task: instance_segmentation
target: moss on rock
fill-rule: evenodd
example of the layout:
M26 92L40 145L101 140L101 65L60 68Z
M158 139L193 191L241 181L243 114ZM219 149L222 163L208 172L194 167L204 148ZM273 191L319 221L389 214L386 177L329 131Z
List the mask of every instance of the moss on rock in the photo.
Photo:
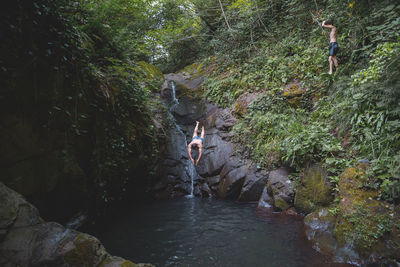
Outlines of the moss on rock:
M321 168L317 166L313 166L305 170L303 175L302 184L296 188L296 192L294 205L297 211L307 214L314 211L323 206L327 206L331 203L333 199L332 194L332 187L327 179L327 175L325 171Z
M248 109L246 103L242 101L239 101L239 99L235 101L234 108L234 114L235 114L241 117L246 114L248 113Z
M293 106L297 106L299 105L303 95L305 93L305 89L302 86L301 82L299 81L293 81L295 82L289 84L284 87L283 91L283 95L286 99L287 97L287 102Z
M381 201L375 200L378 196L378 192L373 190L367 190L361 186L362 182L361 177L364 173L363 169L351 167L345 170L340 177L339 183L340 201L338 207L338 215L336 221L334 233L339 245L343 247L350 244L361 256L368 257L373 254L382 255L391 258L399 258L400 247L398 244L397 249L393 249L393 246L389 248L389 244L396 242L392 234L394 232L396 217L388 205Z
M277 210L281 210L283 211L287 210L291 207L292 207L286 200L278 196L277 195L274 199L274 204L275 208L279 209Z
M99 240L92 236L82 233L77 235L73 242L74 248L66 253L64 257L65 261L71 266L86 266L84 267L98 266L110 256L106 251L99 241Z

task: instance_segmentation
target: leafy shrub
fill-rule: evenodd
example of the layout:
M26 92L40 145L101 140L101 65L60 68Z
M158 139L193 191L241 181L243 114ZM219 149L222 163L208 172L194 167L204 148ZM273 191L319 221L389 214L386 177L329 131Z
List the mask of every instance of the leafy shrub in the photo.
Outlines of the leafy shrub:
M330 132L332 127L319 123L312 123L308 125L290 125L288 131L288 136L282 141L280 150L284 160L290 161L291 165L297 167L298 169L304 167L304 163L308 160L310 160L318 162L329 156L330 158L342 150L340 143Z
M390 199L399 198L400 187L397 181L400 176L399 168L400 162L398 157L400 149L400 92L398 89L400 85L400 62L399 58L400 48L400 43L384 43L379 45L374 53L368 67L357 72L342 83L338 83L336 87L336 93L332 96L338 111L335 116L338 123L342 129L348 129L351 133L352 148L359 157L370 159L372 164L368 175L374 178L375 182L369 185L376 188L380 185L383 192L383 197Z
M331 157L338 152L342 150L339 142L330 132L332 127L320 122L308 121L309 114L300 109L294 109L281 99L277 97L265 96L254 103L251 107L251 112L247 115L243 121L234 127L234 131L236 135L236 140L247 146L250 151L252 156L265 166L271 166L277 163L280 159L287 162L292 166L301 169L306 161L320 161L328 156Z

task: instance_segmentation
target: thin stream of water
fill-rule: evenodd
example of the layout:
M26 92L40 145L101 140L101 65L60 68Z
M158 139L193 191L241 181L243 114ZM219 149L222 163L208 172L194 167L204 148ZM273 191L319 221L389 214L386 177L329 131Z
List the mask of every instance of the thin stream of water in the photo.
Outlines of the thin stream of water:
M179 100L176 97L176 85L174 81L171 81L170 83L172 94L172 104L170 108L170 112L171 116L172 117L175 124L176 128L180 134L181 134L185 141L186 146L188 145L188 141L185 134L184 133L179 125L177 124L175 119L172 114L173 109L179 104ZM191 181L191 183L190 194L186 196L189 198L194 197L194 181L197 176L197 173L195 167L190 160L189 158L186 165L186 170L188 174Z

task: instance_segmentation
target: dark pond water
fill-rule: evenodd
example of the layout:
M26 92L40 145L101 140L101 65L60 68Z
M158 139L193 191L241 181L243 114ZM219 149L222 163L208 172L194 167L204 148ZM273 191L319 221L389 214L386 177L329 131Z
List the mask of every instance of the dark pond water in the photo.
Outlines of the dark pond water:
M111 254L123 257L134 262L146 262L159 266L309 266L345 266L331 263L329 259L319 254L311 248L311 244L306 239L303 233L303 224L301 218L274 213L268 210L256 209L256 204L241 204L228 201L194 198L182 198L177 200L159 201L143 204L139 207L131 207L115 212L119 215L111 216L99 223L90 232L98 237Z

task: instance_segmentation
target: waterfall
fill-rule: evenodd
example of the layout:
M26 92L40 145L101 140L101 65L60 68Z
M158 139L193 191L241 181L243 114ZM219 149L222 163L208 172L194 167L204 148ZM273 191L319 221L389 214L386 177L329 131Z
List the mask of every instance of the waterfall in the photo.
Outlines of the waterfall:
M188 170L189 176L191 180L191 192L189 196L188 194L188 197L192 197L195 195L193 194L194 188L194 180L196 177L197 173L195 167L190 160L189 158L188 160Z
M172 94L172 103L170 108L170 112L169 112L174 122L176 128L181 135L184 139L186 147L188 145L188 141L186 137L186 135L178 124L177 124L175 119L172 113L173 109L180 103L176 97L176 85L174 81L170 81L171 88ZM189 158L187 161L186 168L185 168L188 174L191 181L190 195L186 196L189 197L194 197L194 180L197 176L196 168L195 167L190 160Z
M179 103L178 99L176 97L176 85L174 81L172 81L170 82L172 93L172 104L170 108L170 111L174 111L173 110Z

